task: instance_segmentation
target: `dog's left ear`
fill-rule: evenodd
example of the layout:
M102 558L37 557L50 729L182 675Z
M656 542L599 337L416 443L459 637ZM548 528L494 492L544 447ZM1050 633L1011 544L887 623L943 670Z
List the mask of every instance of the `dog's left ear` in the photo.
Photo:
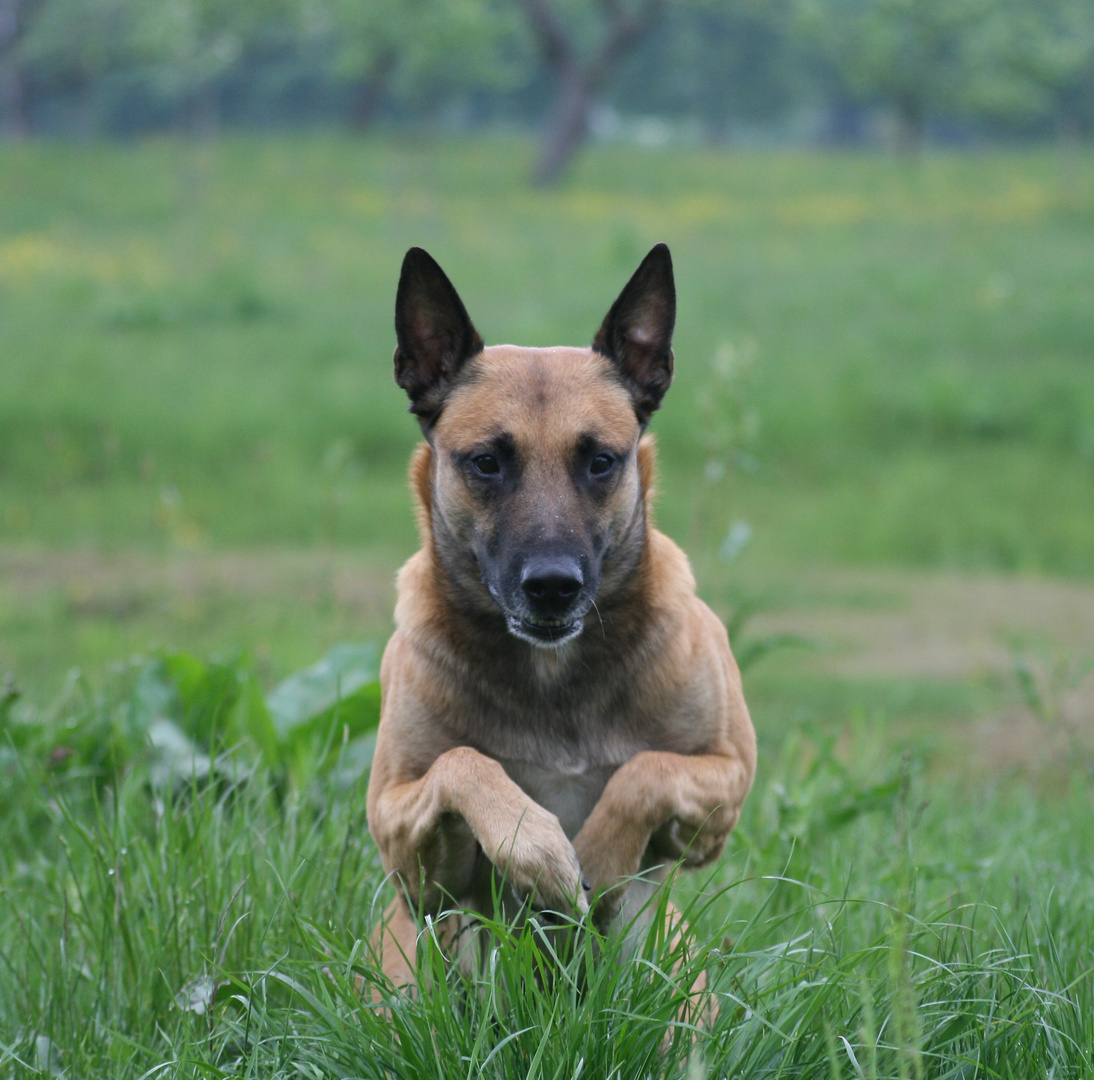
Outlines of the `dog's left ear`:
M396 297L395 320L397 346L394 356L395 382L407 392L411 402L410 409L426 428L435 420L453 380L466 361L483 350L483 341L473 325L457 292L437 262L421 248L411 247L404 258Z
M660 404L673 378L673 356L671 343L675 320L675 291L671 257L667 245L660 243L648 253L609 311L593 342L592 348L612 360L632 397L640 422L644 424Z

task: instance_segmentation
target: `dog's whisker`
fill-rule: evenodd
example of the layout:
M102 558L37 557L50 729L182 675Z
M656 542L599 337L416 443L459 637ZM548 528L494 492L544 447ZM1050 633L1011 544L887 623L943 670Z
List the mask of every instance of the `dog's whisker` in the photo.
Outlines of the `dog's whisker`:
M593 608L596 612L599 620L602 632L602 636L606 639L607 636L603 618L594 599L591 603Z

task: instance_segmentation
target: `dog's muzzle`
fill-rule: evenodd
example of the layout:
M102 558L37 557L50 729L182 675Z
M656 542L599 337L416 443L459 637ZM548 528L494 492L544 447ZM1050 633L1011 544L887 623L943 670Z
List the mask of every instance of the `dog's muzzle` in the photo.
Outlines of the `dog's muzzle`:
M541 556L527 560L520 571L520 613L507 612L508 630L516 636L535 645L556 647L578 635L582 630L584 617L590 605L585 588L585 576L577 559L569 556Z

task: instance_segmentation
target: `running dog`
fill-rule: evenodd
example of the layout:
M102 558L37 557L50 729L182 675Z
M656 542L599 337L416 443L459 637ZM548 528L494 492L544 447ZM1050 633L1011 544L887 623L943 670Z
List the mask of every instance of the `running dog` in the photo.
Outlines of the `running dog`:
M368 826L399 892L375 940L384 971L396 984L413 985L419 915L466 908L491 914L498 896L514 915L526 906L589 916L605 933L630 925L677 864L698 868L717 857L736 822L756 770L755 736L724 626L699 598L685 554L650 523L655 450L645 428L672 381L675 290L669 249L661 243L650 251L608 312L590 348L485 346L448 278L427 252L415 247L406 253L396 295L394 373L424 434L410 468L422 546L399 572L395 626L381 666L382 710L368 797Z

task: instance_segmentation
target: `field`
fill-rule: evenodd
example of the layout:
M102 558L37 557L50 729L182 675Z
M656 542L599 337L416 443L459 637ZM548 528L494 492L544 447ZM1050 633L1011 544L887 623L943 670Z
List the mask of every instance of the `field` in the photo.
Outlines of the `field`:
M532 148L519 140L358 142L321 136L6 147L0 155L0 679L0 872L0 1076L515 1076L1094 1077L1094 838L1089 811L1094 764L1094 158L1080 151L927 155L914 171L878 156L596 148L564 187L544 194L523 187ZM487 342L586 343L639 258L659 239L672 246L678 285L677 380L654 424L661 451L659 522L691 552L703 594L730 625L761 741L761 771L742 824L714 875L679 888L699 930L688 964L710 969L721 1004L709 1032L672 1027L681 999L663 941L631 961L591 965L583 952L546 971L532 929L499 936L493 994L444 979L388 1016L362 1003L354 978L370 975L367 935L386 890L365 826L363 784L375 714L374 651L389 630L393 571L416 543L403 472L416 430L390 377L392 299L403 250L420 243L448 270ZM344 701L320 677L295 679L295 712L273 688L326 654L344 677Z

